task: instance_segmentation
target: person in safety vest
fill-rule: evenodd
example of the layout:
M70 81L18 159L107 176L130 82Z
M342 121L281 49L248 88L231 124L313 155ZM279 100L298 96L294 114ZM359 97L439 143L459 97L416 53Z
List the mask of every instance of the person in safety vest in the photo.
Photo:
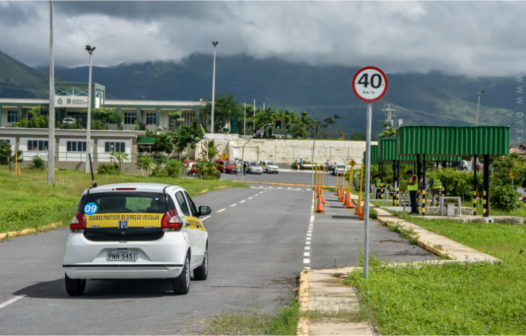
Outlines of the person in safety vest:
M438 176L434 176L432 179L431 183L432 189L432 199L431 206L434 206L435 200L435 195L437 198L437 206L438 204L438 196L439 198L441 194L442 184L440 179Z
M378 174L374 176L374 184L376 188L376 193L375 198L377 199L382 197L381 192L381 180L379 176L379 174Z
M407 176L409 180L406 184L408 189L410 198L411 206L411 211L410 215L418 215L417 208L417 197L418 185L417 178L410 169L407 173Z

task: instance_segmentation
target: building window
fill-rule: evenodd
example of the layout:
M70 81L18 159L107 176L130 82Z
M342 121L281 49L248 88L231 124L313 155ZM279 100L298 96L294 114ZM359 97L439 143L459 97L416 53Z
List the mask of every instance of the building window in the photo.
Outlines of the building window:
M147 113L146 116L146 122L148 125L155 124L156 124L156 113Z
M18 115L17 111L8 111L8 121L9 123L18 122Z
M6 142L10 144L10 140L8 139L1 139L0 137L0 144L1 146L3 142Z
M136 124L136 113L125 113L124 116L124 123L127 124Z
M105 151L106 153L119 152L125 152L125 142L105 142Z
M46 140L28 140L27 146L27 150L30 151L47 151L48 149L48 141Z
M67 141L67 152L86 152L86 141Z

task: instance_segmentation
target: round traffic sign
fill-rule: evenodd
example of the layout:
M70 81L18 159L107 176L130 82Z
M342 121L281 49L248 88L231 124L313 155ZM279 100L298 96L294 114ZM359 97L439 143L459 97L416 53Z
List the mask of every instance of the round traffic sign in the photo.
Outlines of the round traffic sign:
M368 103L378 101L384 96L388 89L388 78L382 70L374 66L366 66L357 71L352 80L352 86L354 94L361 100Z

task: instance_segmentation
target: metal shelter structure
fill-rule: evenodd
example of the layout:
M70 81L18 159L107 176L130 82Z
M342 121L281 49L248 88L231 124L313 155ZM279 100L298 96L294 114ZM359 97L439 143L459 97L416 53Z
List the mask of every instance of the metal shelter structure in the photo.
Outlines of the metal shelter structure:
M474 156L475 158L480 155L484 157L483 186L483 216L488 218L490 213L489 198L489 155L509 155L510 126L402 126L397 129L396 136L396 154L400 156L422 156L425 165L426 155L428 159L433 156ZM475 187L474 192L475 199L477 195ZM476 184L476 175L473 182ZM473 211L476 213L476 206Z

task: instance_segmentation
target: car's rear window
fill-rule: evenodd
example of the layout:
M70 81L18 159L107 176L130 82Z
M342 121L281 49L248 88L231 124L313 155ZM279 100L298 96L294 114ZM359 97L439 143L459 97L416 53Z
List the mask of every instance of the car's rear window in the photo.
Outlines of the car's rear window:
M97 213L166 213L166 195L162 193L140 192L125 192L115 191L117 192L98 193L94 193L86 195L83 206L89 203L93 203L97 204Z

